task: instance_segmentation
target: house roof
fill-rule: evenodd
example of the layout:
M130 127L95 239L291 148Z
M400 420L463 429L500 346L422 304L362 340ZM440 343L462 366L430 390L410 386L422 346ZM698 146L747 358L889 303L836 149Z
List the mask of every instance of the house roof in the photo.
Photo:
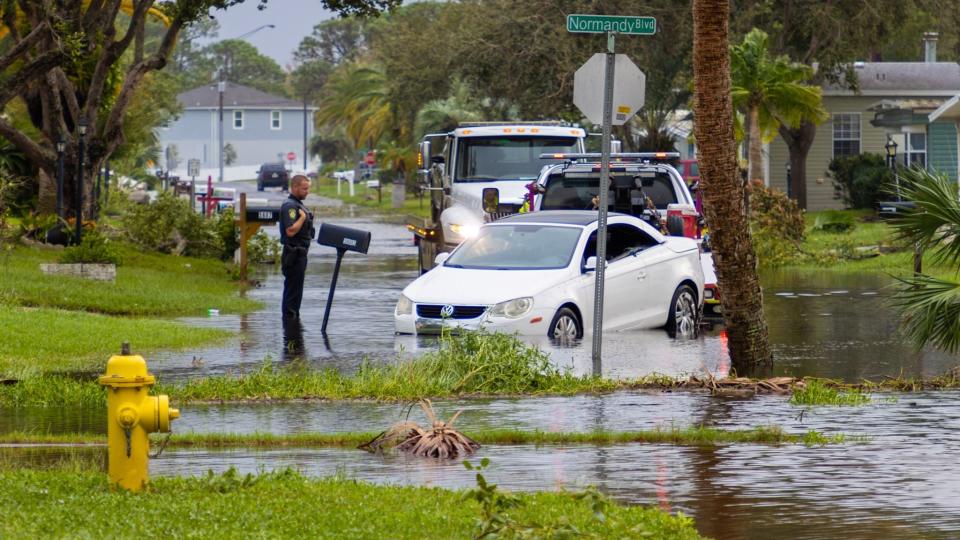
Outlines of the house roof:
M960 93L960 65L953 62L856 62L853 67L859 78L860 95L891 96L938 96L947 97ZM827 83L823 87L824 95L854 95L844 84Z
M231 107L285 109L293 108L302 109L303 103L267 93L254 88L229 82L227 82L224 92L224 107ZM219 92L217 83L213 83L184 92L178 95L178 99L185 109L214 109L219 107Z
M929 122L933 122L939 119L946 120L951 119L960 122L960 93L946 102L935 111L929 114Z

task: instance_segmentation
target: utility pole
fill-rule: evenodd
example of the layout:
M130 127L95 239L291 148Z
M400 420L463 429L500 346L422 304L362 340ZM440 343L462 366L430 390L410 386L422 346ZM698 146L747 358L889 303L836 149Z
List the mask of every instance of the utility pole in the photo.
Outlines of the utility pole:
M219 176L218 181L222 183L224 180L224 113L223 109L224 99L224 94L226 87L226 83L222 69L220 80L218 83L219 103L218 107L219 113L219 134L218 138L219 170Z

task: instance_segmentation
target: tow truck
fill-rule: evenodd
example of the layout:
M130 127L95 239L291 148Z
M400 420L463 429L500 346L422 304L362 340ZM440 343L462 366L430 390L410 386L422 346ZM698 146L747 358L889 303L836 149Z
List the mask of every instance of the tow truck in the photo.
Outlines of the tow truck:
M481 225L520 211L524 204L527 184L536 181L543 167L559 161L541 158L541 154L584 153L587 133L580 126L546 120L542 122L486 122L464 123L450 132L425 135L418 146L419 188L430 194L430 218L408 220L407 228L414 234L414 240L418 247L419 268L422 274L432 268L439 253L451 251L464 240L476 234ZM498 204L490 209L483 206L482 195L490 187L498 191ZM442 150L433 155L434 144Z
M684 236L700 241L701 259L705 281L704 316L721 317L720 297L712 256L705 238L703 219L696 205L696 201L687 184L670 162L679 159L679 154L674 152L614 153L611 156L608 210L636 216L646 221L667 235ZM599 206L599 189L601 166L599 153L558 153L541 155L549 164L543 167L536 181L527 185L526 201L530 211L549 210L597 210ZM492 208L497 205L498 192L489 190L483 194L485 206Z

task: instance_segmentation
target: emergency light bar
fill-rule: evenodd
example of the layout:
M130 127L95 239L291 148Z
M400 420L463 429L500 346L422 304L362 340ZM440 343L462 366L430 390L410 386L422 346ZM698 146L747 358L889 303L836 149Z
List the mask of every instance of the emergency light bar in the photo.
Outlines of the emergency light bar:
M679 159L681 155L677 152L636 152L632 153L611 153L609 158L622 160L626 159L645 160L660 160ZM540 159L578 160L582 159L598 161L602 158L602 153L544 153L540 155Z

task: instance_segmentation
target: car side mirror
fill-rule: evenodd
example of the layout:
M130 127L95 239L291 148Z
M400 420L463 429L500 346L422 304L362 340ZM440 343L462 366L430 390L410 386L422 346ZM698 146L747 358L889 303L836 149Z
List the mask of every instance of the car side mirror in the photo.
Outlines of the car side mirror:
M427 162L428 164L431 154L431 143L428 141L424 141L419 144L417 160L417 167L422 170L428 167Z
M435 164L442 164L446 161L445 160L443 155L434 155L436 156L431 156L429 159L430 163Z
M586 260L583 266L583 271L584 273L596 270L597 264L597 256L589 256Z
M489 213L496 213L499 209L499 192L497 188L490 187L482 189L482 203L484 212Z
M434 260L434 262L437 266L441 265L449 258L450 254L449 252L443 252L438 254L437 254Z

